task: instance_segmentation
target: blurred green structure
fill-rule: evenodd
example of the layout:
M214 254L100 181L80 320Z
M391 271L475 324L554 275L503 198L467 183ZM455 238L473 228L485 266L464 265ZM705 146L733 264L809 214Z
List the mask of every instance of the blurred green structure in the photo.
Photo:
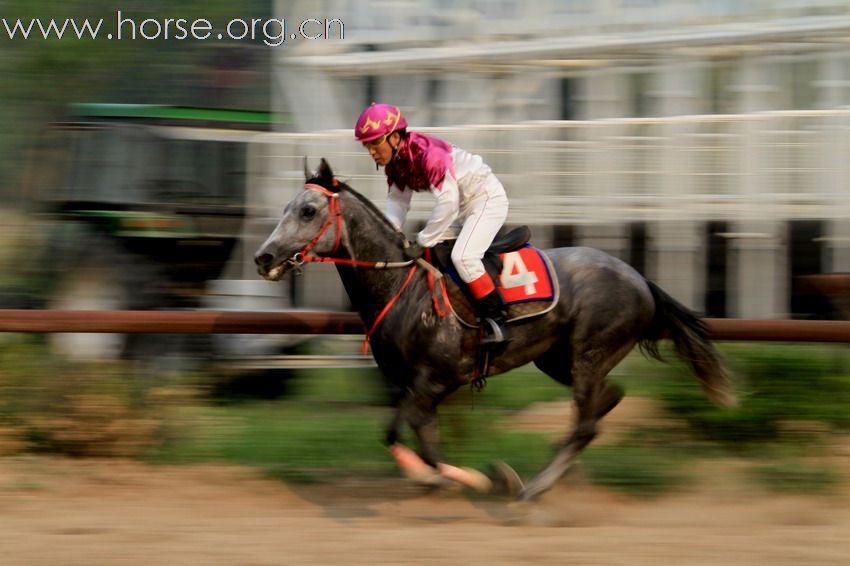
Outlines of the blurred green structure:
M208 281L220 277L242 235L248 203L247 198L249 140L283 124L285 117L258 111L241 111L153 105L75 104L66 119L46 126L30 157L23 191L24 199L45 236L38 247L37 278L43 285L34 287L28 306L74 309L150 309L202 307ZM50 337L58 351L72 357L107 358L126 355L138 339L111 335L64 335Z

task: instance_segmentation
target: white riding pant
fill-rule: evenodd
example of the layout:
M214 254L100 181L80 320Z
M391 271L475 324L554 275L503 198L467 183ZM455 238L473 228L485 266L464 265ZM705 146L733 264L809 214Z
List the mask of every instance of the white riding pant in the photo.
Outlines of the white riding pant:
M467 283L474 282L486 273L482 262L482 258L507 218L509 203L501 184L494 175L490 175L484 183L498 183L501 190L489 190L481 194L464 208L468 211L463 218L459 218L455 223L460 224L457 238L451 254L451 259L461 279Z

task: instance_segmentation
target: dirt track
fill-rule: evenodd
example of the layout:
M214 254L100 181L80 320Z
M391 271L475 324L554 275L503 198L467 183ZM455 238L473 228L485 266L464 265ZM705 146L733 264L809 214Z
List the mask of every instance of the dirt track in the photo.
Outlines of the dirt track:
M734 487L708 486L693 493L640 501L583 485L579 478L563 483L529 511L511 509L504 501L467 498L459 494L425 495L400 480L331 486L294 486L258 479L245 469L213 466L170 468L149 467L131 462L85 461L21 458L0 460L0 565L140 565L163 564L197 565L350 564L607 564L652 565L847 564L850 553L850 507L847 495L811 498L752 495Z

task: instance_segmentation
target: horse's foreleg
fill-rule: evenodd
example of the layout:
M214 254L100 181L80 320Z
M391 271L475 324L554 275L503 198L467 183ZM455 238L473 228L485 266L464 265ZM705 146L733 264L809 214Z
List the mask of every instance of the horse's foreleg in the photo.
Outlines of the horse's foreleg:
M454 466L450 464L442 463L438 465L438 470L442 477L460 484L480 493L489 493L493 487L493 482L488 476L481 472L471 468Z
M400 422L405 421L410 425L417 437L420 451L419 456L396 441L390 449L400 467L414 480L430 484L437 483L433 475L438 474L441 479L453 481L479 491L488 491L491 487L491 482L485 475L475 470L453 466L444 462L440 449L437 409L438 404L455 389L441 384L428 381L423 378L418 381L409 395L401 401L397 417Z
M424 463L435 468L440 460L439 443L436 408L439 403L449 392L447 388L426 382L423 377L414 382L414 386L401 399L398 404L397 410L388 428L387 441L390 446L399 445L400 430L404 423L408 424L416 434L420 450L418 458ZM410 461L409 457L404 461Z
M428 464L417 454L412 450L398 442L393 444L389 448L390 452L398 465L403 471L407 477L418 483L429 485L436 485L440 483L442 479L438 469Z
M454 466L443 461L439 448L439 434L436 408L439 401L449 393L445 392L430 403L423 399L418 412L413 415L410 423L417 436L423 456L438 470L442 477L460 484L479 492L488 492L492 487L492 482L486 475L474 469Z
M428 413L435 413L436 402L430 411L426 410L430 404L425 402L428 397L419 392L424 388L420 385L406 391L398 401L396 411L387 428L386 441L390 452L397 464L407 477L417 482L431 485L440 484L443 480L437 468L438 454L435 448L436 442L436 436L432 441L428 435L423 433L423 426L429 424ZM401 428L406 423L410 424L416 434L420 444L421 456L400 442Z
M386 429L385 442L387 446L391 446L399 442L400 442L401 430L404 421L401 412L401 410L397 409L394 414L392 419Z
M419 483L432 485L441 481L441 477L435 466L427 463L415 452L401 443L401 428L408 419L409 405L412 401L410 393L402 396L396 403L397 407L392 419L387 427L385 441L390 453L399 467L407 477Z

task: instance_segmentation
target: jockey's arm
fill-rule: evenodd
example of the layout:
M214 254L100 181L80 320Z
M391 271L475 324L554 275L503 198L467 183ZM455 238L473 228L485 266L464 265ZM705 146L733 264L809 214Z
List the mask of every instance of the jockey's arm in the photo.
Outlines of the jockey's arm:
M412 191L405 191L401 190L394 184L390 186L387 200L385 214L398 230L401 230L405 222L410 206Z
M424 247L432 247L441 241L441 237L455 220L459 213L459 189L455 178L447 171L440 187L431 186L431 190L437 201L426 225L417 236L417 243Z

